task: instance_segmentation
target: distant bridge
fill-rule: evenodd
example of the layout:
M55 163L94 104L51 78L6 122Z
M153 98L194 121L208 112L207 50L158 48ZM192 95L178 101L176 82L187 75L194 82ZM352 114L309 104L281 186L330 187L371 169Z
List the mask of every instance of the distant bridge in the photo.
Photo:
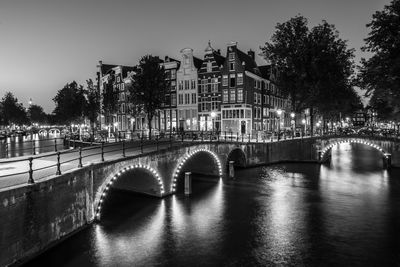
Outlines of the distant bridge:
M94 221L101 219L102 204L106 201L111 187L137 192L159 197L163 197L176 193L185 171L213 176L217 179L227 179L229 161L233 161L235 166L248 167L283 162L301 162L322 163L328 160L332 147L343 142L364 144L373 147L382 153L386 167L395 166L400 168L400 140L394 138L351 136L319 136L310 138L290 139L272 142L260 142L256 139L214 140L193 141L176 139L141 142L125 142L75 149L20 159L0 161L0 185L4 186L0 193L0 224L7 232L2 231L0 242L0 250L4 256L0 257L0 265L6 265L30 256L46 248L53 243Z

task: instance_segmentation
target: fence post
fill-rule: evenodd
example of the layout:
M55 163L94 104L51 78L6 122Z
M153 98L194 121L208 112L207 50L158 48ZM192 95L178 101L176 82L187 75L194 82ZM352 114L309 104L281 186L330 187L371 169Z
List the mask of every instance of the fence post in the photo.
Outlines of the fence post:
M33 176L33 171L32 167L33 163L32 165L33 158L31 156L29 159L29 175L28 184L32 184L34 183Z
M54 141L54 148L55 150L53 151L57 152L57 138L55 138Z
M6 138L5 145L5 157L8 158L8 143Z
M79 147L79 161L78 168L81 168L82 166L82 149L83 148Z
M102 141L101 146L101 161L104 162L104 144Z
M32 155L35 155L35 144L34 140L31 141L32 147Z
M61 175L60 164L60 152L57 152L57 168L56 175Z
M125 157L126 157L125 150L125 140L126 139L122 140L122 156Z

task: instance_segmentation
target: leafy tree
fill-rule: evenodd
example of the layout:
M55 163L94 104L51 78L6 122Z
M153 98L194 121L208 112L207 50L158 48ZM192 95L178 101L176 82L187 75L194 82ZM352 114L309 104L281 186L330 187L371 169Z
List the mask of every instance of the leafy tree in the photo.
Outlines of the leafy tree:
M74 122L79 123L81 122L84 114L84 110L86 103L83 86L79 85L74 81L73 82L65 85L62 89L58 91L56 96L53 99L56 105L56 106L53 112L58 122L64 124L70 124Z
M346 42L339 38L338 32L334 26L325 21L309 30L307 23L307 19L299 15L282 24L277 24L276 31L273 35L269 44L268 41L262 49L265 57L275 65L280 73L278 76L278 84L285 94L290 96L292 103L292 110L300 112L308 107L310 111L311 129L311 134L313 131L313 121L315 110L326 117L330 117L334 114L338 114L348 109L347 97L355 93L352 87L351 80L351 76L353 73L353 64L354 50L347 48Z
M112 117L117 113L118 109L118 105L119 91L117 87L115 85L115 77L114 73L110 73L108 82L107 82L105 87L103 91L102 98L103 99L102 104L102 108L105 114L106 123L112 123Z
M85 93L86 99L86 103L84 111L85 117L86 115L91 124L92 132L92 133L94 137L95 131L95 124L97 120L97 118L100 112L100 94L98 90L94 85L92 79L86 80L87 86Z
M14 95L10 92L6 92L0 103L1 108L1 112L0 117L2 118L2 122L4 125L8 125L12 123L19 125L25 124L28 123L28 120L25 108L23 107L22 103L18 103L18 99L14 97Z
M384 116L389 119L400 119L400 0L393 0L390 4L385 6L383 10L375 12L372 17L372 21L366 26L370 28L368 36L365 40L366 44L361 50L373 53L372 57L368 59L361 59L361 65L359 68L358 83L361 88L366 90L366 96L372 95L370 106L377 110L380 117Z
M47 115L44 111L42 107L38 105L32 104L28 109L28 115L31 122L32 123L43 123L47 122Z
M129 87L130 97L132 103L134 107L142 107L147 116L147 120L149 129L149 138L151 138L151 123L156 112L161 106L165 98L165 93L167 90L168 84L165 79L166 78L165 74L164 67L160 66L160 59L151 55L146 55L140 59L137 71L132 77L132 83Z

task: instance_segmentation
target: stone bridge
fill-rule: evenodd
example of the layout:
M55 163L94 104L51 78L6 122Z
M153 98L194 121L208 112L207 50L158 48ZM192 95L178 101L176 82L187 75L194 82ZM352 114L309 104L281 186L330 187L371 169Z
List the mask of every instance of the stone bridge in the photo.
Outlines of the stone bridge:
M78 168L36 183L0 190L0 224L2 228L0 232L0 266L23 262L43 251L94 221L101 219L102 204L108 200L108 192L111 187L119 189L132 191L159 197L164 197L178 192L178 184L183 181L183 174L187 171L226 179L229 160L234 162L234 166L249 167L284 162L311 162L318 163L328 159L331 148L336 144L344 142L364 143L376 148L384 155L391 154L393 165L400 166L400 143L396 140L379 138L369 139L357 136L349 137L320 137L285 140L278 142L259 143L255 142L221 142L193 143L138 155L111 160Z

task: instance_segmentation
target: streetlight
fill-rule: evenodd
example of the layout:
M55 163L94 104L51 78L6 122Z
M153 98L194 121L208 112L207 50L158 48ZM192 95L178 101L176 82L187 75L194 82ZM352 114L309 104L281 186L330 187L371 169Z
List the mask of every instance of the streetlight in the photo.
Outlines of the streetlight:
M280 117L282 113L282 111L283 110L279 109L275 112L277 112L278 118L278 142L280 139Z
M216 112L212 111L211 113L212 123L212 132L214 132L214 120L216 116Z
M304 125L303 136L306 132L306 120L304 119L302 119L302 124Z
M114 125L114 133L115 141L117 141L116 128L118 126L118 122L116 122L112 125Z
M295 122L294 117L295 119L295 113L293 112L292 111L290 115L291 117L292 131L293 131L292 135L294 138L295 132Z

